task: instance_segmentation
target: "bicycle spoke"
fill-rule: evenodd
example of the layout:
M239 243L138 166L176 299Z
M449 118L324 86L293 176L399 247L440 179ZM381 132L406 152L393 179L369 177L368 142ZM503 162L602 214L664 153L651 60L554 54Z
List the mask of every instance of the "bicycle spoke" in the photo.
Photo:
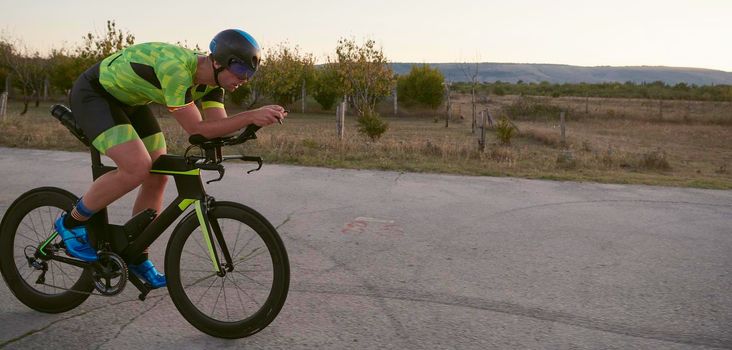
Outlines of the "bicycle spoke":
M202 244L194 237L193 239L194 241L199 247L203 252L207 253L209 252L208 249L204 248ZM204 234L202 230L198 236L200 237ZM207 259L210 260L210 258ZM205 260L207 260L206 258Z
M222 287L219 292L214 303L211 313L211 316L215 315L214 314L215 308L218 303L218 301L220 297L221 293L223 290L223 282L222 283ZM223 279L221 280L223 281Z
M255 236L255 234L252 234L249 239L242 247L234 256L238 256L249 244L254 238Z
M227 320L230 320L229 312L228 308L228 304L226 294L225 283L226 279L224 277L222 280L222 286L224 301L224 306L227 318Z
M194 253L184 249L184 252L186 252L201 259L205 261L210 261L210 257L205 257L201 255Z
M242 276L263 287L263 288L267 288L268 287L258 281L238 271L234 271L234 273L235 273Z
M208 291L209 290L210 290L216 281L216 279L214 279L209 287L204 292L196 303L197 305L200 302Z
M20 236L24 238L30 242L34 242L34 240L22 234L18 231L17 233L16 231L16 236Z
M201 278L197 280L192 283L185 285L185 287L189 287L194 286L199 283L204 281L212 277L216 277L218 275L215 273L213 273L205 277Z
M66 278L73 283L74 283L74 279L71 278L68 273L66 273L64 269L61 267L61 263L60 265L59 263L57 267ZM65 278L63 281L65 289L66 288L67 288L66 282Z
M28 273L23 277L23 280L27 281L27 279L35 270L32 268L30 268Z
M239 292L241 289L243 293L243 291L242 288L238 286L238 285L233 278L232 279L230 275L227 275L227 278L229 278L231 282L235 287L235 290L238 298L242 307L242 309L245 309L246 307L244 304L240 294Z
M43 219L43 216L41 210L39 210L37 211L39 220L41 223L41 228L45 230L46 225Z
M243 293L257 305L259 305L259 302L255 301L257 300L253 297L242 288L241 287L240 288L238 284L234 283L235 287ZM232 276L232 281L234 281L234 279Z
M32 215L29 215L32 227L33 227L33 231L35 234L38 242L42 241L41 240L41 238L39 238L39 235L37 230L35 226L35 223L33 219Z
M35 228L28 225L24 219L24 221L20 223L25 226L29 231L29 232L33 232L36 236L36 240L35 240L28 238L26 238L30 240L28 241L32 241L41 242L41 240L42 239L38 238L38 234L39 233L35 232Z
M241 232L241 226L240 224L237 230L236 238L235 243L233 247L232 251L236 252L237 251L236 248L239 241L240 236Z
M266 252L266 250L260 250L258 249L263 249L261 248L257 248L251 252L246 256L241 257L235 260L234 266L238 266L240 264L249 260L251 260L262 254ZM259 250L259 251L255 254L253 253L258 250Z
M67 288L66 279L69 279L69 275L64 271L60 264L55 264L57 265L56 268L60 273L61 281L63 285L64 288Z

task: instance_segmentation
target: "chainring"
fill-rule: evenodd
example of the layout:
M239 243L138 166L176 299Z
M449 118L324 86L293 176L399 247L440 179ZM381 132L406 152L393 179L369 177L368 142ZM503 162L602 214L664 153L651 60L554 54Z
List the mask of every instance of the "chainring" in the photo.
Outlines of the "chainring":
M92 275L95 289L101 294L105 296L112 296L121 293L126 285L128 278L127 267L123 259L119 255L107 251L103 251L98 254L99 260L92 265L93 270Z

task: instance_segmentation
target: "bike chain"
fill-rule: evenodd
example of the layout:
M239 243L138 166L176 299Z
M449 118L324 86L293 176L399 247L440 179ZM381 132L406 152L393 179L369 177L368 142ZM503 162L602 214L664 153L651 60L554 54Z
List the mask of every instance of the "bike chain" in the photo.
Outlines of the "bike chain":
M112 296L105 295L100 293L88 292L80 291L62 287L56 286L50 284L44 283L36 283L38 284L58 289L66 291L73 292L79 294L83 294L93 296L110 297Z
M110 295L106 295L99 292L96 288L91 292L86 292L72 289L53 285L45 283L45 271L40 268L35 266L30 267L38 271L43 271L42 273L44 277L43 279L44 281L39 283L37 280L35 284L47 286L53 288L70 292L92 296L109 297L115 296L120 293ZM27 247L35 248L31 246L25 247L24 253L27 259L29 259L27 252ZM93 291L98 291L96 293ZM40 280L40 275L39 278Z

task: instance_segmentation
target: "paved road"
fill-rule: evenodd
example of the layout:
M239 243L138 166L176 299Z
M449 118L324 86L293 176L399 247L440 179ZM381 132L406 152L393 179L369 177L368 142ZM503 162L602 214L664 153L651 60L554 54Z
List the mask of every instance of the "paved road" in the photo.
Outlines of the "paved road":
M249 338L231 341L212 338L195 330L178 314L165 291L154 291L146 302L138 302L133 287L114 298L92 297L79 308L61 315L45 315L30 310L15 300L5 285L0 285L0 348L103 348L185 348L374 349L378 348L543 349L630 349L679 349L732 348L732 191L705 190L385 172L344 170L268 165L259 173L245 176L246 164L231 164L224 181L207 187L216 198L242 201L259 210L278 227L289 253L292 269L291 292L282 313L268 328ZM89 183L87 154L0 148L0 214L22 192L41 185L61 186L80 194ZM111 207L112 222L122 223L132 209L130 195ZM165 243L163 239L152 246L154 260L161 264ZM171 200L174 189L171 184L167 195Z

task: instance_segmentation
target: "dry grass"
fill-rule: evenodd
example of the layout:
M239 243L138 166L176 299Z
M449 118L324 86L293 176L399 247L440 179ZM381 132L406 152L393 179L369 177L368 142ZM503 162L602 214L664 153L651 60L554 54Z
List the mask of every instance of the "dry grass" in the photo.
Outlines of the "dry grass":
M471 133L470 114L455 117L446 130L443 119L409 117L387 118L390 128L379 141L374 142L356 132L357 125L353 116L346 117L346 138L338 141L335 130L335 116L328 114L293 114L283 124L261 129L258 140L227 152L262 155L267 162L343 168L362 168L475 175L492 175L550 179L629 183L732 189L732 177L729 167L732 162L732 124L719 116L712 118L704 116L684 122L657 121L652 118L611 118L599 116L576 118L569 114L567 124L567 143L561 143L557 118L552 116L515 122L519 130L509 146L500 145L494 130L488 130L486 152L478 152L477 137ZM10 118L1 124L0 143L5 146L83 150L83 146L47 114L47 106L31 110L28 116L20 117L15 114L18 106L11 105ZM181 153L187 145L187 136L172 118L163 116L160 120L171 153ZM493 100L486 106L497 114L502 105L510 104L514 96L499 100ZM718 115L732 119L732 108ZM470 111L469 105L463 105L456 110ZM623 100L613 102L615 107L624 104Z

